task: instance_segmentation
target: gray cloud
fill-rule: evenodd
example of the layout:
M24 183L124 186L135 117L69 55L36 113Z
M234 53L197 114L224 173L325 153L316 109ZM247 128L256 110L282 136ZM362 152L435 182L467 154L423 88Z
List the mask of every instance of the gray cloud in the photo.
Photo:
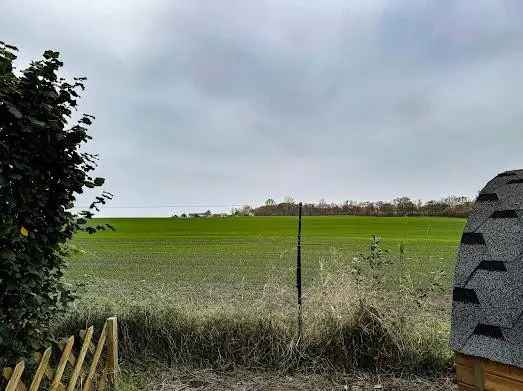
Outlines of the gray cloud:
M520 71L523 55L523 7L519 1L429 1L399 0L306 2L271 0L248 2L238 0L208 1L129 1L123 2L6 0L0 5L0 38L19 46L21 65L38 56L47 47L62 51L67 76L86 75L90 80L82 109L98 116L92 131L95 140L89 148L102 154L99 173L108 177L107 188L118 195L112 206L182 204L214 204L258 203L269 195L278 199L288 194L302 200L388 199L405 194L415 198L436 198L452 193L474 195L484 182L500 170L520 167L523 75ZM167 209L107 209L105 215L167 213Z

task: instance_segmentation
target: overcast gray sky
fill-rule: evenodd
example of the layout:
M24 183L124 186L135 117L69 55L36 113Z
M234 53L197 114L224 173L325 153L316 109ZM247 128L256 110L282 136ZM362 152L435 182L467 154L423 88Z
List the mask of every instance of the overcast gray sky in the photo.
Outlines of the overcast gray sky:
M97 116L91 133L95 139L89 149L102 155L98 174L107 178L106 188L117 196L103 215L167 215L173 208L122 208L129 206L203 205L194 209L228 210L233 204L260 203L269 196L280 201L286 194L303 201L327 201L391 199L403 195L426 200L452 194L474 195L489 179L501 170L522 168L523 120L523 1L427 0L294 1L274 0L191 0L89 1L0 0L0 39L20 47L20 67L49 48L61 51L67 76L85 75L90 80L80 108Z

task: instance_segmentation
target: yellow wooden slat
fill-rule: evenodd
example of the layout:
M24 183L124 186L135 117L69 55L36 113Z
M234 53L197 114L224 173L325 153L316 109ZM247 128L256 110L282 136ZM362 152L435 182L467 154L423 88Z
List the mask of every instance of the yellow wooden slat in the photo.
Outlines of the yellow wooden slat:
M54 377L54 373L53 369L49 366L48 366L44 374L50 382L53 378ZM40 352L36 352L34 355L35 361L39 364L42 358L42 354Z
M74 369L74 367L76 364L76 358L73 352L72 354L72 351L68 357L67 363L68 362ZM63 351L64 350L66 345L64 341L62 341L58 343L59 348Z
M55 372L49 363L52 353L52 347L45 350L43 354L39 353L34 354L38 366L28 389L21 379L25 369L25 364L22 360L13 368L3 368L2 375L8 381L6 391L38 391L45 376L51 383L49 390L54 391L75 391L78 387L84 391L101 390L105 388L107 381L114 384L119 371L118 362L118 336L117 317L108 318L102 330L98 343L93 343L93 326L79 333L84 340L77 358L73 353L74 337L69 338L60 346L62 354ZM61 382L68 364L73 368L67 387ZM101 364L101 359L105 346L107 346L107 361L99 376L97 372ZM92 360L87 373L83 368L88 352L92 354Z
M107 323L105 323L101 333L99 339L96 349L94 353L93 358L89 372L85 383L82 391L91 391L92 384L96 371L105 343L107 332Z
M41 358L37 369L32 382L29 388L29 391L38 391L40 384L47 369L52 350L50 346L48 349L46 349Z
M89 345L89 352L92 354L94 354L96 350L96 346L91 342ZM84 340L85 334L86 334L86 330L81 330L79 333L81 339Z
M49 381L52 381L54 377L54 372L52 368L50 367L48 367L45 373L46 376Z
M91 341L94 330L92 326L87 330L87 332L79 354L77 359L75 367L71 376L67 390L70 391L74 391L77 381L82 369L82 365L84 361L89 345Z
M45 375L50 383L48 384L52 384L52 382L55 376L55 372L49 365L45 373ZM64 383L59 383L57 389L57 391L65 391L65 386L62 384Z
M62 377L70 355L74 344L74 336L70 336L67 340L65 345L57 368L55 374L50 390L53 391L57 391L64 387L61 382Z
M44 374L44 375L48 380L50 383L51 385L54 378L55 371L52 369L50 365L48 365L48 366ZM40 353L35 353L35 359L38 364L42 358L42 354ZM65 386L61 383L60 382L57 388L57 391L66 391Z
M12 368L4 368L2 372L3 377L8 381L9 381L14 372ZM24 391L26 390L26 386L20 379L16 388L17 391Z
M77 359L74 352L71 352L68 358L67 362L71 367L73 369L76 367ZM85 374L85 372L82 368L79 375L80 382L81 381ZM63 349L65 348L65 344L62 340L59 344L60 349L64 350Z
M11 375L8 383L6 387L5 391L17 391L19 388L20 380L22 375L25 368L25 364L24 361L20 361L15 367L14 370Z
M22 381L23 380L20 380L16 389L18 391L27 391L27 387L25 385Z
M106 323L107 327L108 344L107 345L108 351L107 364L108 376L111 383L114 384L119 371L118 356L118 334L117 317L112 317L107 319Z

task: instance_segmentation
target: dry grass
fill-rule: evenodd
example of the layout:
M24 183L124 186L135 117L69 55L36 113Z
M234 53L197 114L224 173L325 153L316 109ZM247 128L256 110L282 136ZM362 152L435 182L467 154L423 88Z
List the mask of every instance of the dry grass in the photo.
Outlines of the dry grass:
M457 389L448 376L444 376L437 378L425 378L413 376L407 377L400 377L388 374L377 374L371 375L363 373L342 374L340 373L327 375L309 374L301 372L289 374L270 371L252 371L240 370L223 372L207 369L200 369L175 367L159 369L145 382L141 386L142 388L155 391L208 390L223 391L227 390L236 391L249 391L268 390L272 391L295 390L339 390L360 391L375 390L400 391L452 391Z
M448 336L448 321L431 315L427 300L420 301L415 292L403 288L395 291L381 289L378 283L355 278L347 265L338 264L336 268L323 272L312 288L307 291L304 300L304 336L298 341L296 329L296 314L291 304L295 292L284 287L276 273L265 285L263 296L246 307L240 301L214 307L196 308L189 306L176 307L148 306L131 307L119 312L122 356L129 362L141 362L153 358L164 365L223 370L251 369L258 370L272 369L286 373L297 370L310 374L321 374L363 370L401 374L439 374L449 366L451 355L447 346ZM60 325L58 333L63 334L89 323L99 324L115 310L84 307Z

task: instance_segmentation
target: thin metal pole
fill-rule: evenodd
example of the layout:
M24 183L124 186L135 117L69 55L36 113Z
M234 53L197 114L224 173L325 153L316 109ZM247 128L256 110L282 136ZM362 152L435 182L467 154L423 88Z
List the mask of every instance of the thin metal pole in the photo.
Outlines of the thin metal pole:
M296 275L296 283L298 298L298 325L299 341L302 337L303 326L302 313L302 287L301 264L301 236L302 214L302 204L300 201L299 206L298 233L297 244L297 252Z

